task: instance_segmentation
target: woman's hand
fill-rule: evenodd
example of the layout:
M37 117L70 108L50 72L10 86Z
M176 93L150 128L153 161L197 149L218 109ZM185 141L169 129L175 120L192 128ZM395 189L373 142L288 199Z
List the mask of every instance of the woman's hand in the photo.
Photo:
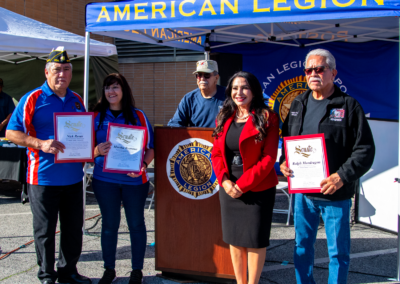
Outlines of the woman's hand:
M107 155L112 145L112 143L108 141L107 142L101 143L96 146L95 149L94 153L95 157L102 155L103 156Z
M242 191L237 184L235 184L235 188L238 192L239 190L240 195L244 194L243 193Z
M141 170L138 174L133 173L129 173L127 174L129 177L136 178L141 176L143 172L147 169L147 167L143 162Z
M147 149L145 153L143 161L147 163L148 164L150 164L154 157L154 149ZM140 177L145 170L146 172L147 166L145 163L142 163L142 167L140 172L138 174L132 173L127 174L128 176L133 178Z
M233 198L239 198L242 194L242 193L237 185L230 180L229 179L225 179L222 183L222 185L226 193Z

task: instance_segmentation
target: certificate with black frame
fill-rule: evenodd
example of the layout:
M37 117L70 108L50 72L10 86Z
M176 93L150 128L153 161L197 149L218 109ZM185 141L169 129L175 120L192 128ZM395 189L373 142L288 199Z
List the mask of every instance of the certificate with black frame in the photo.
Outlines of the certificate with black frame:
M289 193L318 193L322 190L320 185L321 181L329 176L329 171L326 151L325 138L323 133L319 134L297 136L284 137L284 143L287 167L291 169L293 173L293 176L288 178L288 183Z
M145 143L147 135L147 127L135 126L113 123L108 124L107 138L112 144L108 154L104 157L103 171L105 172L122 173L120 174L134 173L139 174L141 171L145 149Z
M55 155L55 163L91 162L94 162L94 133L93 129L94 121L94 113L90 112L81 113L77 112L56 112L54 115L54 135L56 140L64 144L65 148L64 153L60 152Z

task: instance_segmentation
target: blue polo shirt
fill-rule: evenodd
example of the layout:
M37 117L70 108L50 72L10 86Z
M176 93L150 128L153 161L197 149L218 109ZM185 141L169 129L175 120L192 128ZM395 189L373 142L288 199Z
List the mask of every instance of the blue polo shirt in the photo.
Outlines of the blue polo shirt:
M113 183L135 185L140 185L148 182L149 178L147 172L143 172L141 177L133 178L125 174L113 173L107 172L103 172L104 156L101 155L95 158L95 165L93 175L94 178L103 181ZM96 145L106 142L108 126L109 122L121 124L125 124L125 118L123 117L123 113L119 114L118 117L114 117L114 116L109 109L107 109L104 120L99 127L100 121L100 113L95 113L95 120L94 125L95 129ZM145 137L145 141L146 149L154 149L154 137L153 130L150 123L148 119L142 110L134 108L132 108L132 111L137 123L136 122L136 126L142 126L147 128L147 137Z
M84 104L81 97L76 93L68 89L64 101L51 90L46 81L42 86L24 95L12 115L8 125L7 130L12 130L21 131L30 136L43 140L54 139L54 125L53 112L85 112ZM61 186L74 184L82 180L83 176L83 168L82 163L63 163L55 164L54 161L55 156L37 149L27 148L28 163L27 172L27 183L34 185L42 185Z
M217 85L217 93L211 98L207 99L203 97L201 93L199 88L196 89L188 93L184 96L179 104L177 109L172 119L168 122L168 126L179 127L209 127L216 128L215 121L217 116L225 100L225 87Z

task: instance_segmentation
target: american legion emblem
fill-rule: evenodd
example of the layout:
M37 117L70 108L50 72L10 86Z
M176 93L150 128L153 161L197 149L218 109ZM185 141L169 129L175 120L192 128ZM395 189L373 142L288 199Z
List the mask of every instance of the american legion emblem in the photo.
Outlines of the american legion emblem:
M289 113L292 101L299 95L307 90L308 86L307 85L306 76L297 76L295 78L283 81L280 84L271 96L269 100L269 105L275 112L279 114L279 117L281 122L280 133L280 137L282 132L281 128L284 121Z
M194 138L181 141L170 152L167 162L167 173L171 184L178 193L187 198L196 200L209 198L215 194L219 189L218 182L211 163L211 156L212 144L204 139Z

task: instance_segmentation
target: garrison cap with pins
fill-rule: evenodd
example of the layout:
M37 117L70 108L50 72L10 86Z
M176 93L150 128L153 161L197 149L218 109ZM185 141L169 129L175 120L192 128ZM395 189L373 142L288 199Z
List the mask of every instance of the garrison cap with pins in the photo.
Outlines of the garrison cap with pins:
M68 56L67 51L64 50L64 46L60 46L55 49L52 50L46 62L49 63L49 62L62 63L70 63L70 60Z

